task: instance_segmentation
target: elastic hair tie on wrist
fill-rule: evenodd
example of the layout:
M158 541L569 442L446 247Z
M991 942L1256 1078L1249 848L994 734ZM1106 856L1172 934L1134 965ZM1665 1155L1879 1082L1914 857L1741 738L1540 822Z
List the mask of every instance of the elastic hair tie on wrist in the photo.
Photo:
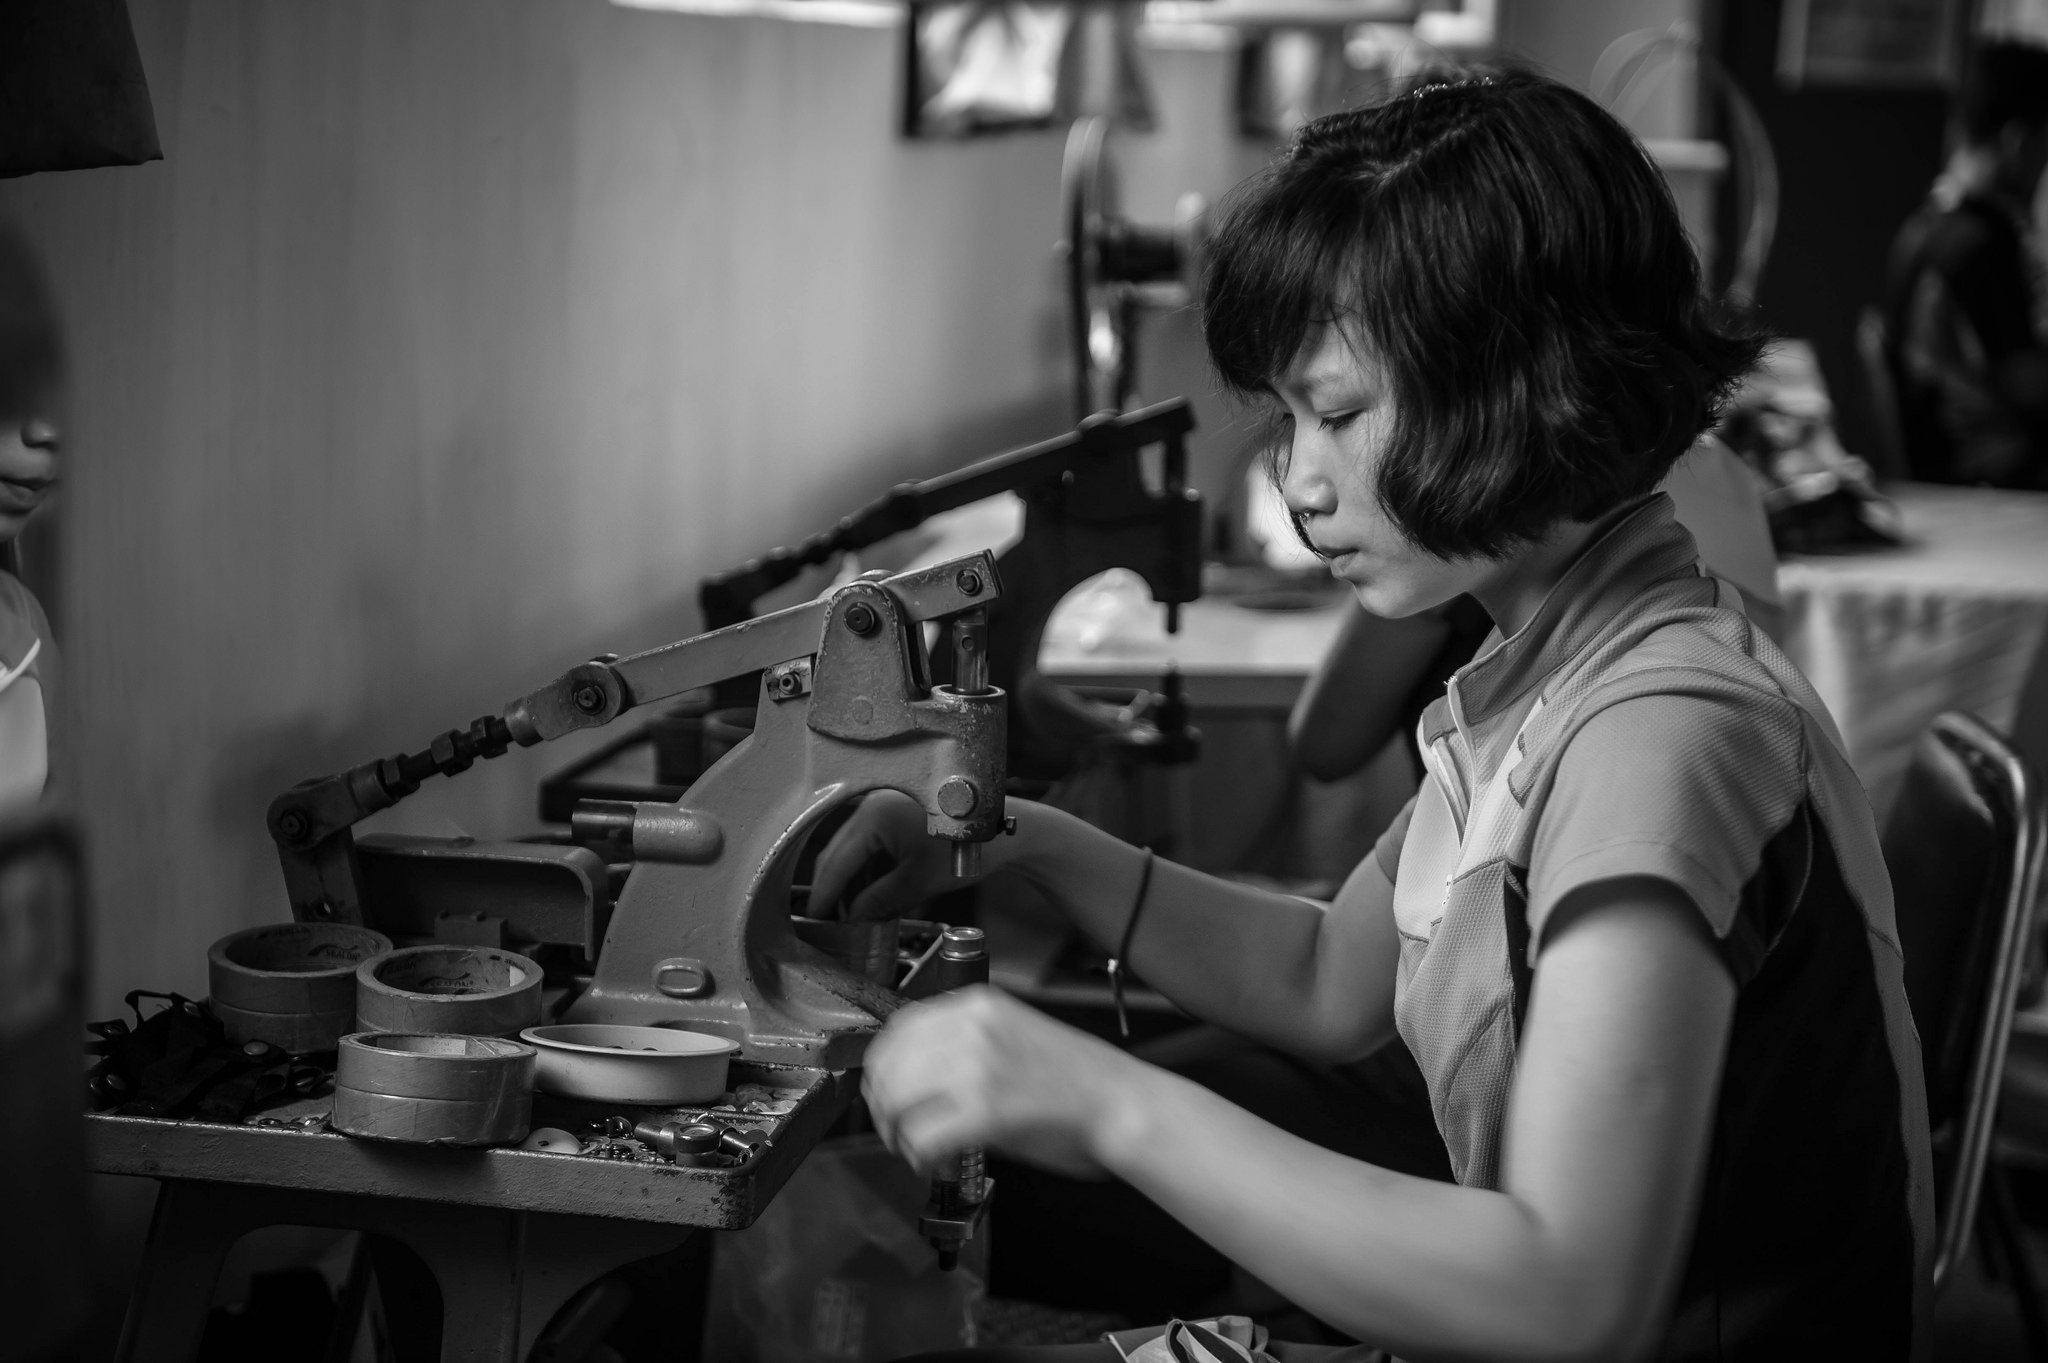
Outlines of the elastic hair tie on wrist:
M1116 954L1110 958L1107 966L1121 1038L1127 1041L1130 1037L1125 998L1124 981L1129 972L1129 961L1135 929L1146 900L1156 854L1147 848L1137 890Z

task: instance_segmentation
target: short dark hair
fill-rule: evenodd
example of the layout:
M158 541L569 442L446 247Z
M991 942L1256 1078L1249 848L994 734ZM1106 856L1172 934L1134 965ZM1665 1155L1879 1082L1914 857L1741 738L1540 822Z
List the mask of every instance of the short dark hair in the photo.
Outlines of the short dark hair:
M63 380L64 353L56 305L36 256L19 228L0 220L0 420L11 421L45 414L35 408L54 397Z
M1761 348L1763 333L1736 310L1713 304L1667 185L1639 142L1595 102L1550 79L1517 69L1437 73L1401 96L1308 123L1284 157L1227 199L1205 262L1203 325L1211 360L1239 396L1266 395L1318 326L1341 324L1389 371L1397 415L1376 487L1382 506L1418 547L1442 557L1499 557L1565 519L1587 521L1652 490L1711 420Z
M1959 95L1957 113L1966 140L1979 146L1993 141L2001 129L2012 122L2048 124L2048 49L2034 44L2002 39L1984 41L1973 51Z

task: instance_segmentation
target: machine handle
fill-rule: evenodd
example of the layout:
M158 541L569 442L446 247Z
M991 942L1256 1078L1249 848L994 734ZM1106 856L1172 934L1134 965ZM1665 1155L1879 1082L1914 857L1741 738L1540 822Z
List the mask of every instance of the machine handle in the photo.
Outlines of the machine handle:
M267 822L274 841L289 855L307 855L327 837L412 794L428 776L460 774L478 759L500 756L513 745L530 746L577 730L605 725L631 708L817 652L831 605L829 597L625 658L607 655L577 666L553 682L508 705L501 715L478 718L467 728L445 732L419 752L385 758L295 786L272 802ZM1002 593L994 556L981 551L875 583L896 598L911 621L920 623L984 606Z
M523 746L611 722L626 710L815 653L831 607L830 598L802 604L625 658L588 663L508 706L504 716L516 741ZM876 584L896 598L910 621L920 623L980 607L1000 596L1000 581L993 556L982 550L944 563L882 579Z
M1163 440L1178 443L1195 425L1187 399L1177 398L1124 414L1098 413L1059 437L986 458L963 468L925 480L904 483L824 531L788 548L779 548L732 571L707 578L700 587L699 601L707 623L735 622L751 617L753 603L764 593L789 582L806 569L923 524L929 517L1002 493L1035 485L1090 461L1139 450Z

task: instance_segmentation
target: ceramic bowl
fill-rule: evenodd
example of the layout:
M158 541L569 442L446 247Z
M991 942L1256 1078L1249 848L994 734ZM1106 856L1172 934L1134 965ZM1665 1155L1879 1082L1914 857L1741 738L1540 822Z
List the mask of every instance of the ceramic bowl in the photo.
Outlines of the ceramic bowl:
M542 1092L570 1098L641 1105L676 1105L711 1102L726 1091L729 1061L739 1044L723 1037L659 1027L588 1023L528 1027L519 1035L539 1052L534 1085Z

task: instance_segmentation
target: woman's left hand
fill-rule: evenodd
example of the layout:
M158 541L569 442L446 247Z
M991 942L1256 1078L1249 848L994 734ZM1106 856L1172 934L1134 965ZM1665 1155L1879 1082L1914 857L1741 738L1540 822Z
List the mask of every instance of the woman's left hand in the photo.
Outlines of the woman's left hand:
M864 1092L884 1143L924 1173L965 1146L984 1145L1057 1172L1080 1177L1106 1177L1101 1155L1114 1124L1135 1111L1150 1067L1094 1037L1059 1022L996 990L981 986L898 1011L867 1051Z

